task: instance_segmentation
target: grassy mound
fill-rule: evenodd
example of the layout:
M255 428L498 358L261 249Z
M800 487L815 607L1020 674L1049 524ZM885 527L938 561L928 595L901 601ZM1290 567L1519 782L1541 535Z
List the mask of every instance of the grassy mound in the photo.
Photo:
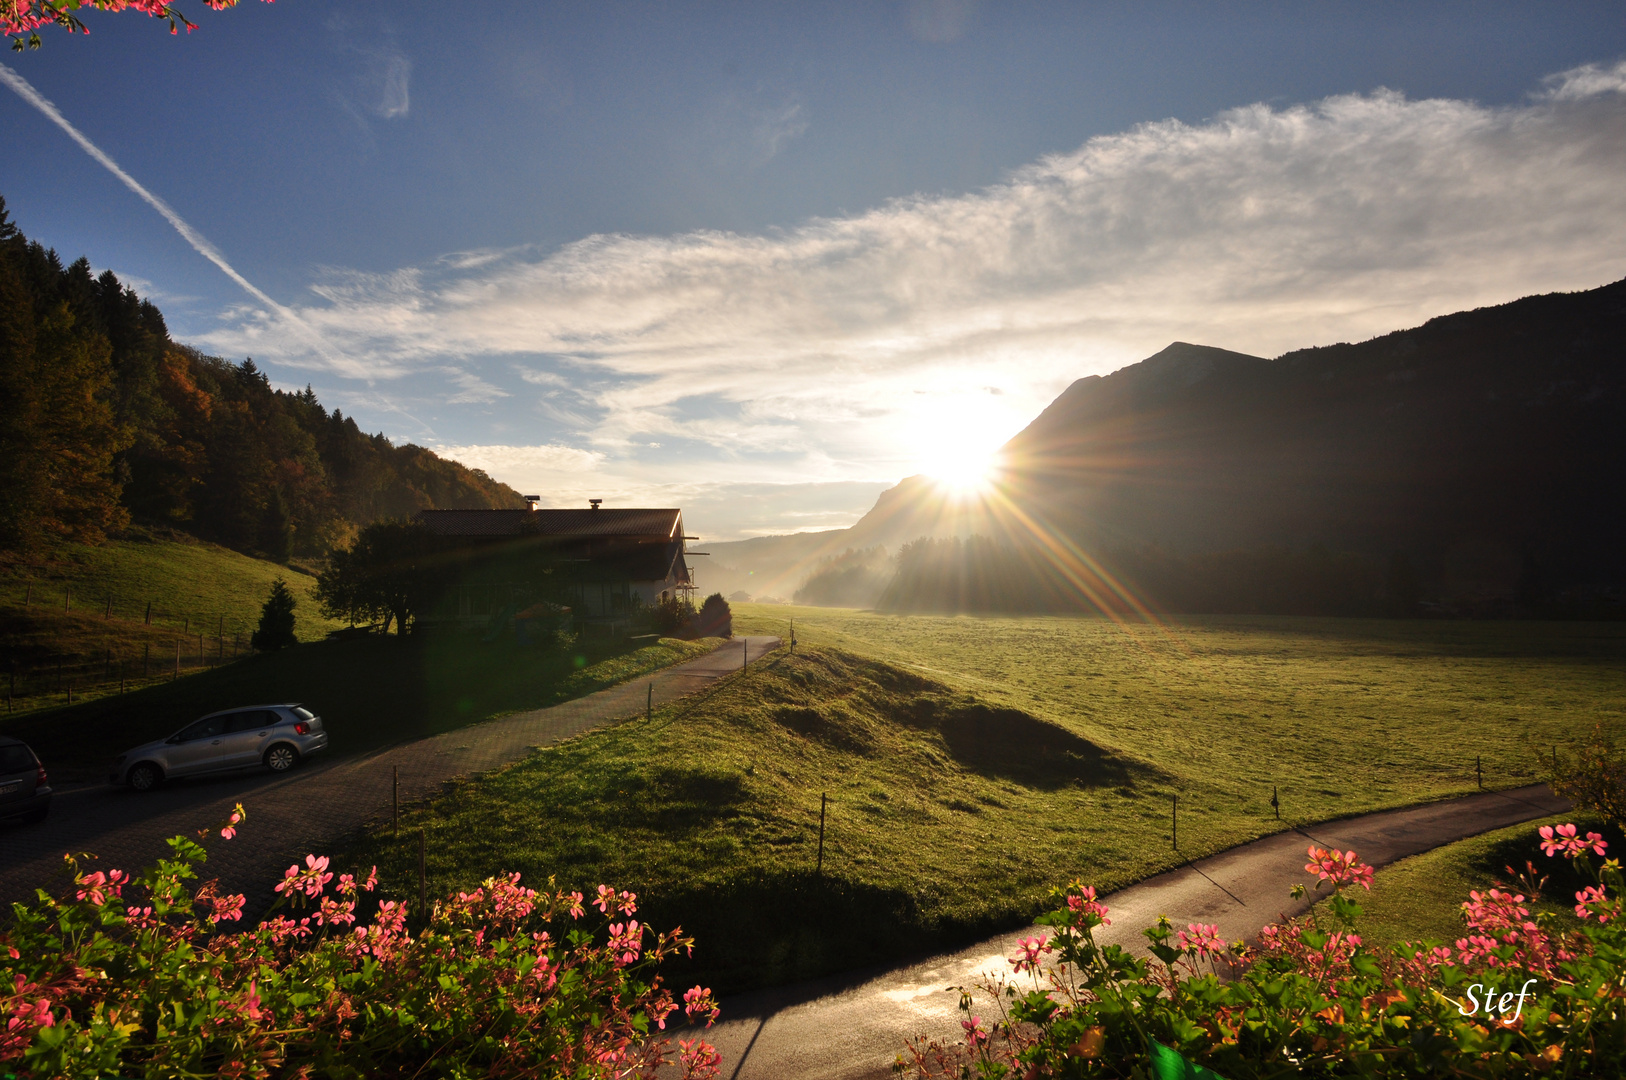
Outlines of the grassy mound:
M1017 922L1040 910L1057 875L1077 873L1111 886L1162 868L1169 855L1148 853L1139 807L1143 797L1160 802L1165 779L1157 770L1018 710L993 707L914 673L833 649L782 651L708 692L637 721L587 734L462 787L408 816L403 831L427 830L431 893L470 886L493 872L514 871L589 892L602 881L639 892L647 919L658 927L680 924L699 939L696 957L669 974L731 991L807 977L933 949ZM377 862L396 895L416 894L416 845L380 832L345 857L363 864ZM817 872L821 793L828 795L822 875Z

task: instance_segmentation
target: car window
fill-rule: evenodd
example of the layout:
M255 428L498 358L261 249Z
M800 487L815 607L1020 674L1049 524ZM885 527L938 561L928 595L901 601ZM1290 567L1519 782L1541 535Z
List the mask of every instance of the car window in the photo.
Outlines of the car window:
M315 719L315 714L309 710L301 706L294 706L291 710L295 716L302 720L309 721Z
M180 734L181 741L190 741L217 736L221 734L226 716L215 716L198 721L186 728Z
M5 774L30 771L36 767L35 759L31 751L25 746L17 744L0 746L0 774Z
M274 725L276 721L275 715L265 710L250 710L233 714L227 718L225 732L230 733L257 730Z

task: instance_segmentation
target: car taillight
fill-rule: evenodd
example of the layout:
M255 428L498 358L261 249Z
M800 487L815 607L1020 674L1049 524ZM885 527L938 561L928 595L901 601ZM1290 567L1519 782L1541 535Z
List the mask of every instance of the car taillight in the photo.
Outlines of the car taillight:
M294 729L298 735L307 735L310 731L310 725L303 721L295 723Z
M37 787L44 787L48 785L48 778L47 773L43 765L37 765L37 778L36 783Z

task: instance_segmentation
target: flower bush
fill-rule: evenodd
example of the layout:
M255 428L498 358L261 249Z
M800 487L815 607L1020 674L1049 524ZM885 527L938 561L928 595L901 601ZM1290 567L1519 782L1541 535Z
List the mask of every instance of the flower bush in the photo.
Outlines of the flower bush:
M1223 1077L1232 1080L1283 1077L1609 1077L1626 1075L1626 932L1621 931L1621 865L1613 858L1594 870L1589 858L1607 852L1603 837L1567 825L1539 830L1546 855L1571 859L1595 882L1574 895L1581 928L1566 932L1529 906L1545 882L1528 862L1516 886L1472 892L1462 907L1467 933L1453 943L1410 943L1379 951L1364 945L1357 930L1361 911L1352 887L1370 888L1374 871L1351 853L1310 846L1305 871L1331 892L1329 918L1311 915L1262 930L1257 948L1222 941L1215 926L1194 923L1178 931L1165 919L1144 931L1151 960L1094 939L1109 914L1092 889L1077 882L1059 893L1059 908L1038 920L1051 931L1023 939L1010 963L1014 972L977 989L960 988L965 1039L952 1045L916 1038L896 1062L897 1071L924 1078Z
M176 34L182 26L189 32L198 27L165 0L0 0L0 34L15 35L12 46L13 51L20 51L25 47L37 49L42 44L36 30L48 25L58 25L71 32L88 33L88 27L73 13L80 8L91 8L111 12L133 10L155 18L168 20L171 34ZM206 6L217 11L235 6L239 0L202 0ZM25 41L23 34L31 35Z
M326 857L308 856L277 883L278 905L259 925L241 929L246 897L226 894L197 875L217 830L204 830L197 841L175 836L169 857L140 874L85 869L85 857L66 859L74 884L59 898L40 890L36 902L15 905L13 922L0 936L0 1072L46 1077L310 1077L647 1077L668 1063L695 1080L718 1075L718 1054L700 1039L680 1040L675 1062L664 1032L676 1022L712 1024L718 1011L710 991L696 986L675 1002L654 970L663 958L693 944L679 933L655 933L635 920L636 895L601 885L593 902L576 892L528 889L515 873L439 902L409 930L405 904L372 898L377 877L335 873ZM219 840L230 840L245 818L241 806L217 828Z

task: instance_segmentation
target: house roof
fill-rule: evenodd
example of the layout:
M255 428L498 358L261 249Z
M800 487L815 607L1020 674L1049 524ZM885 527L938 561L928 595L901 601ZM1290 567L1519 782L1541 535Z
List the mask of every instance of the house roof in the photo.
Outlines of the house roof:
M416 518L435 533L447 536L543 536L559 538L597 538L620 537L644 539L675 540L681 538L681 510L674 508L636 508L614 509L546 509L532 510L486 509L422 510Z

